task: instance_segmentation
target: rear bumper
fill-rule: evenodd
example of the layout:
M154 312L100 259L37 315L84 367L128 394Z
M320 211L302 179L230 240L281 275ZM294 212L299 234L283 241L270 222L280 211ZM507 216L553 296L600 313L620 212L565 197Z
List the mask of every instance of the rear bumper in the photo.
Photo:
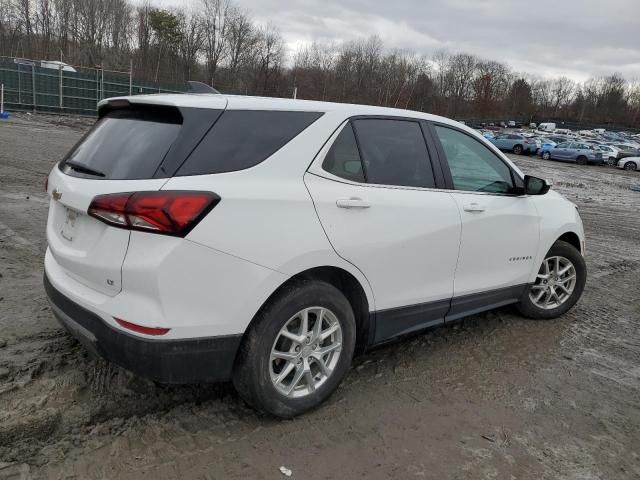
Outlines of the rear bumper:
M64 295L53 286L45 274L44 285L53 313L66 329L88 349L94 353L140 376L163 383L172 384L199 383L225 381L230 379L236 354L243 335L233 335L192 339L157 340L138 337L112 328L96 314L79 305Z

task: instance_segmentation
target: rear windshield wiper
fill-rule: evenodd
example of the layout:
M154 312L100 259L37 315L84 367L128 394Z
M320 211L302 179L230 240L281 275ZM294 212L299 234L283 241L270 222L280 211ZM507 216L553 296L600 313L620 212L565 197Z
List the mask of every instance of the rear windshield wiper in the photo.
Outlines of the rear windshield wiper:
M103 177L107 176L102 171L92 168L80 163L73 161L65 161L64 165L68 166L72 169L78 172L87 174L95 176Z

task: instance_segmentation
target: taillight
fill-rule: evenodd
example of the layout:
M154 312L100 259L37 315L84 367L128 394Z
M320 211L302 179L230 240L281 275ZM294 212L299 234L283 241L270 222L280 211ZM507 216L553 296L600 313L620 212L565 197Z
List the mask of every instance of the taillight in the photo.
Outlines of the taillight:
M183 237L188 234L207 213L220 202L220 197L211 192L189 191L150 191L148 192L134 192L100 195L94 198L89 207L88 214L107 224L121 228Z

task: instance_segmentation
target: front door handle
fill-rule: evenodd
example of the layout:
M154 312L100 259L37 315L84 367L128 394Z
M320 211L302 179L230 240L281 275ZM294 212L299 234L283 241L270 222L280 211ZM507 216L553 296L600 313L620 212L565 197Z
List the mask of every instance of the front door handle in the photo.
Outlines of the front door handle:
M337 207L341 208L352 209L361 209L368 208L372 205L368 202L367 202L360 198L354 197L346 199L338 199L336 202Z
M464 211L471 212L483 212L485 211L485 207L475 202L472 202L472 203L464 205L463 207Z

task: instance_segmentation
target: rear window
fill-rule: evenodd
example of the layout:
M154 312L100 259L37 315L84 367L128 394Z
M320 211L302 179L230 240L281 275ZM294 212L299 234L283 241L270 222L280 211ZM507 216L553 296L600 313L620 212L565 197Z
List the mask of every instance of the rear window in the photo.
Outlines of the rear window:
M153 107L149 108L115 110L106 114L71 151L59 166L66 174L100 179L151 179L180 132L182 117L176 108Z
M246 169L261 163L293 139L323 114L318 112L276 111L243 111L229 110L224 112L217 122L179 169L176 175L181 176L222 173Z

